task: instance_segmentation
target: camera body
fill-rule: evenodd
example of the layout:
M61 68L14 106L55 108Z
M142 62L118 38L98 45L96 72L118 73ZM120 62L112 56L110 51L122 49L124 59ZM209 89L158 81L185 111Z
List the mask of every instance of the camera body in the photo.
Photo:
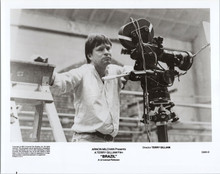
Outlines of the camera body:
M178 67L181 70L185 71L189 70L192 65L193 61L192 54L186 51L175 51L167 50L163 48L163 38L159 36L160 37L154 37L154 33L153 26L150 22L145 19L138 19L127 24L121 27L118 34L120 42L125 49L122 49L122 54L130 54L130 57L136 61L134 68L135 70L152 69L157 69L156 65L157 65L159 61L166 63L170 69L174 69L174 67ZM146 67L143 67L143 61L147 62L146 63Z

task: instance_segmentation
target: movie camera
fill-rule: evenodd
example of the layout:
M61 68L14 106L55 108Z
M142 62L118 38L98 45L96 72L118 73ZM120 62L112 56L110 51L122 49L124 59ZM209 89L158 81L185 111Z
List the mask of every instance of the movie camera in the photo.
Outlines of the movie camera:
M193 56L191 52L185 51L174 51L163 48L163 37L154 37L154 31L153 26L150 22L145 19L141 19L135 20L131 18L131 22L128 23L120 28L119 33L119 39L121 44L124 48L121 53L124 54L129 54L131 58L135 60L134 71L130 72L129 79L133 81L140 81L143 92L143 101L144 107L143 118L142 122L147 124L151 121L155 122L157 127L158 140L164 142L168 141L167 134L167 128L166 123L170 120L174 122L180 119L176 115L172 110L174 103L171 101L169 92L168 91L168 87L172 86L175 78L186 73L187 70L189 70L193 63Z

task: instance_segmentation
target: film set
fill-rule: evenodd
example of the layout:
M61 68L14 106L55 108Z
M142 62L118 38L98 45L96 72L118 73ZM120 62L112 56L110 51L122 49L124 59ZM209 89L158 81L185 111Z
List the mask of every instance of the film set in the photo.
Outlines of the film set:
M10 24L11 56L10 65L11 89L10 98L11 110L10 119L11 133L10 138L11 142L149 142L212 142L211 76L210 33L210 9L190 9L186 8L170 9L147 9L56 9L29 9L11 9Z

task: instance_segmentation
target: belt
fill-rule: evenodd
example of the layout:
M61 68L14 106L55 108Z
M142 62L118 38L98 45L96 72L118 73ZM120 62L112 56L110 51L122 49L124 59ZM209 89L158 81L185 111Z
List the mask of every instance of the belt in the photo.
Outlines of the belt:
M95 132L90 134L93 134L101 138L102 138L107 141L113 141L114 138L110 135L108 134L103 134L99 132Z
M110 135L108 134L103 134L97 131L95 132L83 132L79 133L75 132L75 133L80 134L85 134L96 135L98 137L102 138L107 141L113 141L114 138Z

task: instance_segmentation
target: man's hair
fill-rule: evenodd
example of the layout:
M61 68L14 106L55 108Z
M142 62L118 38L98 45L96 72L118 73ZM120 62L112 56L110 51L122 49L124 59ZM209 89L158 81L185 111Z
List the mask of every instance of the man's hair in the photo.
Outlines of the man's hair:
M90 34L90 36L89 34L85 43L85 54L87 61L87 63L90 63L91 61L88 56L88 55L92 54L93 49L98 46L102 44L107 44L111 46L112 46L112 44L109 38L102 34Z

